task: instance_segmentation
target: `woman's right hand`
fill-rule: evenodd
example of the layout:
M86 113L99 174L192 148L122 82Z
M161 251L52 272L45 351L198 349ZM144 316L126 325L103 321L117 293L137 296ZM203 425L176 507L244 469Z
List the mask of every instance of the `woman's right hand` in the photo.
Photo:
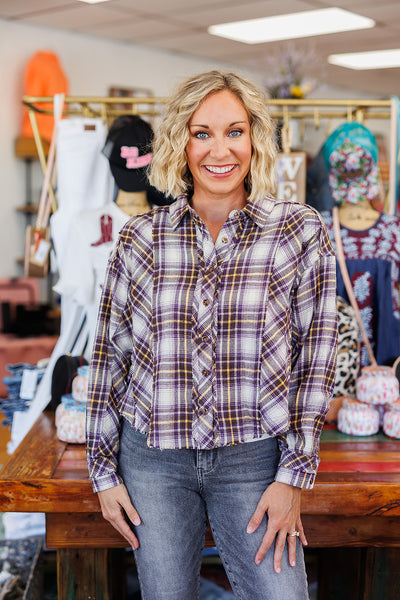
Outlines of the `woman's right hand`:
M129 526L123 513L123 510L130 521L136 526L141 524L140 518L136 510L132 504L125 485L121 484L120 485L98 492L98 496L103 516L129 543L135 551L139 546L138 540Z

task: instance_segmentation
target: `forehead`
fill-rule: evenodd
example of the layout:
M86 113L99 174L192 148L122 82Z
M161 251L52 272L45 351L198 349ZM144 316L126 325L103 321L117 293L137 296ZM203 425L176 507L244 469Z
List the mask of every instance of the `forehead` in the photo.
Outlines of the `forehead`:
M188 124L197 123L205 124L205 119L222 119L232 121L245 121L249 122L248 114L242 102L234 93L229 90L224 90L211 94L205 98L193 114ZM197 120L201 118L201 122Z

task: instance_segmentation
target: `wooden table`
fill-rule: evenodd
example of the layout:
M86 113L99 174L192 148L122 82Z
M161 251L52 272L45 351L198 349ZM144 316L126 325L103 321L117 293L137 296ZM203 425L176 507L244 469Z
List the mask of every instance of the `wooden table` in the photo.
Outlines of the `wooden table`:
M122 598L122 592L110 591L113 584L107 564L116 557L111 550L127 547L125 540L102 518L98 501L88 478L84 447L62 442L56 438L53 413L43 413L0 473L0 511L46 512L46 546L57 549L59 600L75 600ZM333 428L325 428L321 442L321 462L314 490L303 492L302 517L310 548L372 547L400 548L400 441L390 439L381 434L368 438L356 438L341 434ZM371 573L364 573L364 591L363 600L372 599L374 584ZM208 531L207 544L212 546L212 538Z

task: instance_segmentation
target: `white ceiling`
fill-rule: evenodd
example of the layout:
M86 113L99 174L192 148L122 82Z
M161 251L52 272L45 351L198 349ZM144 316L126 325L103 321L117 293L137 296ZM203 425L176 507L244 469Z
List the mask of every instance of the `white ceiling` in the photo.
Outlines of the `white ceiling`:
M95 5L90 5L74 0L0 0L0 18L30 24L62 29L124 42L221 61L249 68L266 69L266 57L277 52L285 43L276 43L249 45L212 36L207 33L207 27L212 24L243 19L247 19L333 6L341 7L374 19L377 25L373 29L314 37L295 41L296 48L307 50L313 49L323 65L318 75L320 80L330 84L373 93L377 98L392 94L400 95L400 68L365 71L356 71L326 64L326 57L333 53L362 51L400 47L400 0L339 0L334 3L327 0L220 0L113 0Z

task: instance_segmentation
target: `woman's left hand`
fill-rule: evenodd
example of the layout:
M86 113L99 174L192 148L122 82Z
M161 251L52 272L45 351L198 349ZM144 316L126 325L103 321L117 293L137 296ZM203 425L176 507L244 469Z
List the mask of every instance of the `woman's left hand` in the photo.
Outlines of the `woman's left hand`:
M304 532L300 515L300 507L301 489L287 484L274 481L264 492L248 525L247 532L252 533L259 527L265 514L267 514L267 530L255 558L256 564L260 564L275 539L274 562L274 571L279 574L281 570L281 561L286 541L288 542L289 564L294 567L296 563L296 548L297 536L287 535L298 530L300 542L304 545L308 545Z

